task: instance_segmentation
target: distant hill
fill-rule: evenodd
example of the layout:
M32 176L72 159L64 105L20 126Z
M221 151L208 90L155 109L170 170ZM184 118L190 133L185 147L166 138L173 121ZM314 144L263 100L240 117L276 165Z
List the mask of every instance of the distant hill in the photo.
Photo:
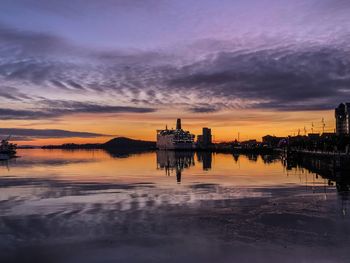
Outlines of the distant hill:
M72 143L60 145L52 145L44 146L41 148L48 149L105 149L109 151L139 151L152 150L156 149L156 143L151 141L136 140L124 137L118 137L106 142L107 143L99 144L76 144Z
M156 147L156 143L151 141L136 140L124 137L117 137L101 145L103 147L101 148L110 149L128 150L132 150L151 149L155 149Z

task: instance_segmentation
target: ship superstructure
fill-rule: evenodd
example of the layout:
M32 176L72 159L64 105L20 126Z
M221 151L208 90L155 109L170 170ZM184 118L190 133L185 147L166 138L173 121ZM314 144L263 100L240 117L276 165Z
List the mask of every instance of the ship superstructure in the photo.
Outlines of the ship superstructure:
M181 119L177 119L176 129L168 129L166 126L166 129L162 130L157 130L157 148L161 150L189 150L194 149L194 140L195 136L188 131L183 130L181 126Z

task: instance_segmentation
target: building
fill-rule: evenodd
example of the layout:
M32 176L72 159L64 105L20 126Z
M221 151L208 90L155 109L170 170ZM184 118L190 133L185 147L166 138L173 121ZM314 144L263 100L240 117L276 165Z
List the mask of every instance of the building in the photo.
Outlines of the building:
M350 133L350 124L349 120L350 108L350 103L342 103L335 109L336 127L336 134L339 135L349 135Z
M320 139L321 135L318 133L309 133L308 135L308 139L312 141L316 141Z
M211 130L210 128L204 127L202 130L203 141L203 145L206 146L210 146L212 143L212 137Z
M267 146L268 147L274 148L278 147L281 141L286 140L286 138L284 137L278 137L269 135L265 135L267 136L262 137L262 140L263 144Z
M240 142L240 144L243 150L244 149L254 149L258 147L259 146L259 142L258 144L257 140L253 139L252 140L248 140L246 141Z
M206 149L212 146L212 138L211 129L206 127L205 126L202 130L202 135L198 135L197 138L197 144L199 148Z
M171 130L166 127L166 129L162 130L157 130L157 148L161 150L189 150L194 149L194 140L195 136L188 131L183 130L181 126L181 119L177 119L176 128L176 130L172 129Z

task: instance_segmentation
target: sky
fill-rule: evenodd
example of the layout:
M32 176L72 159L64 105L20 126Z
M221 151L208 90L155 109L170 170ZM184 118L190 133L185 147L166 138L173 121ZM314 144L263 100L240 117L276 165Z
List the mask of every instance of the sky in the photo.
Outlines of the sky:
M176 118L183 118L183 127L198 135L205 126L212 128L215 141L226 141L236 139L240 133L240 139L258 139L267 134L285 136L312 131L321 133L323 117L326 124L326 131L334 131L334 109L339 103L350 100L350 2L346 0L183 0L59 0L2 0L0 4L0 138L11 134L19 144L30 145L59 144L69 142L101 142L116 136L125 136L137 139L155 140L155 130L166 126L175 127Z

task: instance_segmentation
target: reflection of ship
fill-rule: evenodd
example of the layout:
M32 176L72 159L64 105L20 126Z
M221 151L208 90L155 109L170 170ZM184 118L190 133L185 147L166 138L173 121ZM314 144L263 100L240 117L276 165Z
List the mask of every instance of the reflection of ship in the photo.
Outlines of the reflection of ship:
M195 153L192 151L168 151L158 150L157 153L157 169L161 169L165 170L167 176L170 176L175 170L178 184L181 180L182 171L196 165L194 159ZM210 170L212 161L212 153L208 152L197 152L197 158L198 162L203 162L203 170Z
M194 148L194 138L195 136L188 131L183 130L181 127L181 119L177 119L177 123L175 131L174 129L169 130L166 126L166 130L157 130L157 148L161 150L190 150Z
M181 181L181 174L184 169L195 165L194 158L194 152L189 152L183 151L179 152L175 151L157 151L157 169L163 169L165 170L167 175L170 176L170 174L174 171L176 172L177 182L180 183Z
M9 141L10 137L6 138L8 139L3 139L0 144L0 160L6 160L11 158L15 156L16 154L16 144L10 143Z

